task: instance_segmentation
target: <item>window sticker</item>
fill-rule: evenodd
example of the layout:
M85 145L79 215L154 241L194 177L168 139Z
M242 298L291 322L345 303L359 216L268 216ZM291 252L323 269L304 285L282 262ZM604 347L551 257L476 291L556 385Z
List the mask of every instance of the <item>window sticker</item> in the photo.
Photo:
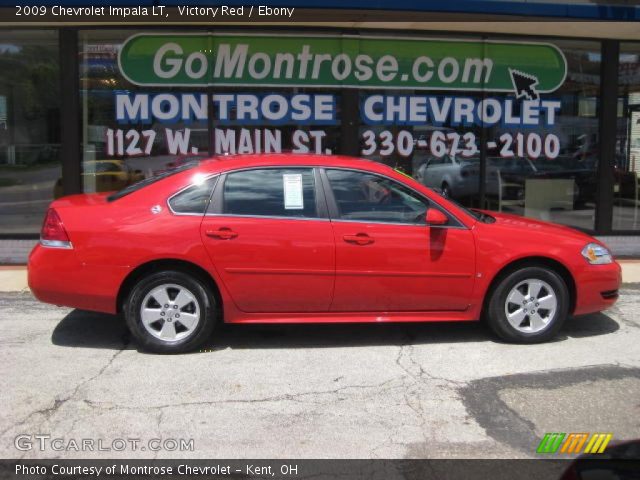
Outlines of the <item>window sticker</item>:
M304 209L302 175L300 174L284 174L283 177L284 197L285 209Z

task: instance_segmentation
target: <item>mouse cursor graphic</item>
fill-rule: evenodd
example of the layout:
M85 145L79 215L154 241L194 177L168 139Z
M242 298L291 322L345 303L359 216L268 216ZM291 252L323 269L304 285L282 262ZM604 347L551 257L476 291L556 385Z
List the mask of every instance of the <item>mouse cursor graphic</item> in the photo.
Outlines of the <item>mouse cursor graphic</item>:
M530 100L539 100L539 95L534 87L539 84L537 77L510 68L509 70L511 77L515 93L517 98L525 97Z

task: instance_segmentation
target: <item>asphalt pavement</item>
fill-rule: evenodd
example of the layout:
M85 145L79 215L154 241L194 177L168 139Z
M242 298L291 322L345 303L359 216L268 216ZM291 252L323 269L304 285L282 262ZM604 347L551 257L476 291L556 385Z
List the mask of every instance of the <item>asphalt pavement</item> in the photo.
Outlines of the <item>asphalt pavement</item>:
M529 346L500 343L481 323L305 326L222 326L205 350L193 354L169 356L147 354L136 350L121 318L40 304L28 293L0 293L0 456L7 458L536 458L536 447L546 432L612 432L614 442L640 437L640 284L625 284L618 305L604 313L571 319L555 342Z

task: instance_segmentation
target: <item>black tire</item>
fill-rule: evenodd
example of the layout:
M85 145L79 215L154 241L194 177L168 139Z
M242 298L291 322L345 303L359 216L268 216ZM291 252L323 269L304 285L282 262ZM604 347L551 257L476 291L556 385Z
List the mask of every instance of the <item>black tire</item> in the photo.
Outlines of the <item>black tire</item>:
M162 271L148 275L141 279L132 289L128 296L123 309L125 316L126 322L133 336L143 350L156 353L181 353L191 351L199 347L210 338L216 324L217 318L216 299L210 290L200 278L178 271ZM143 301L155 289L164 285L174 285L185 289L192 295L195 300L185 307L187 313L198 319L197 323L191 332L181 324L181 320L174 319L173 330L186 329L176 335L187 335L173 340L157 338L143 325L141 310ZM160 319L153 325L163 325L166 320ZM170 286L168 294L179 291ZM182 309L178 309L177 313L182 313ZM147 301L156 302L153 298ZM199 310L199 315L194 314Z
M564 281L560 275L551 269L540 266L527 266L509 273L499 280L492 292L487 304L486 317L488 324L495 334L507 342L531 344L545 342L556 336L567 318L569 310L569 291ZM530 332L522 331L514 327L507 318L506 308L518 310L513 303L507 304L507 298L515 287L529 280L540 280L548 285L553 290L556 300L555 314L551 315L551 311L538 307L538 303L534 302L527 304L531 307L542 309L542 314L547 316L548 323L538 331ZM519 328L524 329L533 325L529 317L526 316ZM525 313L527 308L523 303L522 309ZM542 296L546 290L545 286L541 291ZM526 284L521 287L526 289Z

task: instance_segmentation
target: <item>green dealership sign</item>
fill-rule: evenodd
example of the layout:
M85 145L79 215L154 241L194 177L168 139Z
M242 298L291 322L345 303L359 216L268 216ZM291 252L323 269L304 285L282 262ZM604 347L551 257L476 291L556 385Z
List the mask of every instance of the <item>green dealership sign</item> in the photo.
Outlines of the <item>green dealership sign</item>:
M118 54L121 73L132 83L143 86L240 86L349 88L513 92L519 97L538 98L538 93L552 92L561 86L565 79L567 68L565 57L557 47L548 43L501 41L484 41L393 37L288 35L278 34L140 34L128 38Z

